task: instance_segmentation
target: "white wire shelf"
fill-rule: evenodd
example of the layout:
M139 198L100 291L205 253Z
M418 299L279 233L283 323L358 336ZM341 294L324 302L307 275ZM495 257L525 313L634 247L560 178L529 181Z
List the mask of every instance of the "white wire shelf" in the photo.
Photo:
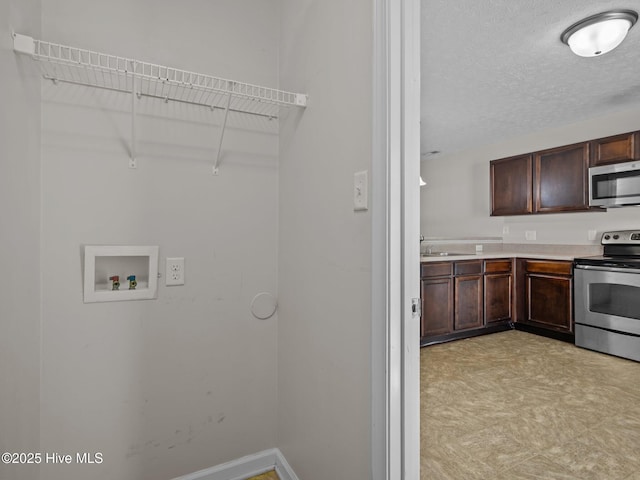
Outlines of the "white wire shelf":
M134 76L139 79L136 95L145 96L206 106L213 108L225 108L228 94L231 94L230 110L240 112L271 116L277 115L277 106L288 106L305 107L307 102L307 95L275 89L178 69L137 60L53 43L27 37L20 40L27 47L21 51L19 41L14 42L14 48L22 53L30 54L34 59L42 62L43 76L54 81L60 81L116 90L126 92L132 92Z
M134 95L138 98L145 96L161 99L166 102L174 101L225 110L225 118L220 134L220 144L214 169L216 174L228 111L267 117L271 119L277 118L281 107L306 107L307 95L202 74L137 60L49 42L14 33L14 51L28 55L38 61L44 78L49 80L113 90ZM132 137L132 160L135 155L135 127ZM135 103L131 110L135 118Z

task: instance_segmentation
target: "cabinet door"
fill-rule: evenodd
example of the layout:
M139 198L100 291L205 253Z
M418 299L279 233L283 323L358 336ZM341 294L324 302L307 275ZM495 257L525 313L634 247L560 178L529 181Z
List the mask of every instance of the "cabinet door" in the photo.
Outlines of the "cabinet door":
M593 140L590 147L591 153L590 166L597 166L632 161L640 159L640 132L631 132L600 139Z
M484 280L485 323L488 324L495 322L511 320L512 316L512 273L501 273L499 274L486 274Z
M508 215L516 215L532 213L532 155L526 155L491 161L490 166L491 188L491 216Z
M483 275L474 275L472 276L461 276L453 278L455 281L454 330L461 330L482 327L484 323L483 318Z
M535 153L534 158L535 173L534 178L534 212L545 213L582 210L588 210L588 181L589 147L587 142L574 145L556 148Z
M453 329L453 281L451 277L442 277L440 278L425 278L421 279L422 314L421 323L421 336L425 337L450 333Z
M573 332L572 309L572 278L563 276L554 276L528 272L525 276L526 288L526 321L538 324L556 330L567 332Z

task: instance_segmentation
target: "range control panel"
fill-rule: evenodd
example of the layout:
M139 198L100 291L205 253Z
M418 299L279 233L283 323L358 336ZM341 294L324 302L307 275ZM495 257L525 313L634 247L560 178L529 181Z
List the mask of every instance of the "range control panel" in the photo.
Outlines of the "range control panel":
M640 244L640 230L626 230L624 231L617 231L607 232L603 233L601 242L603 245L610 244Z

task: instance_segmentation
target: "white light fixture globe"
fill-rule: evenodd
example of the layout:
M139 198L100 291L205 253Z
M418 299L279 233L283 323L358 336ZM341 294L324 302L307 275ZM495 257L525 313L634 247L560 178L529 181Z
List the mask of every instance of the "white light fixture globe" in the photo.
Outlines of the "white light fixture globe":
M422 178L420 175L420 185L421 187L426 185L426 183Z
M600 56L614 49L623 41L631 27L635 24L638 18L637 12L630 10L613 10L588 17L566 29L561 36L561 40L570 47L575 54L584 57Z

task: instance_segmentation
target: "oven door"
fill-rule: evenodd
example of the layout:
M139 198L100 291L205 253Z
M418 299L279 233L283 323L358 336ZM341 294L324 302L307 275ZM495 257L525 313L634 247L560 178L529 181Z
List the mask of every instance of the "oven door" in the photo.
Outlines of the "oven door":
M640 163L635 162L633 163L626 163L593 167L589 169L589 206L611 207L627 205L635 205L640 204Z
M585 265L576 265L574 273L575 319L576 324L586 325L640 336L640 270L632 269L623 269Z

